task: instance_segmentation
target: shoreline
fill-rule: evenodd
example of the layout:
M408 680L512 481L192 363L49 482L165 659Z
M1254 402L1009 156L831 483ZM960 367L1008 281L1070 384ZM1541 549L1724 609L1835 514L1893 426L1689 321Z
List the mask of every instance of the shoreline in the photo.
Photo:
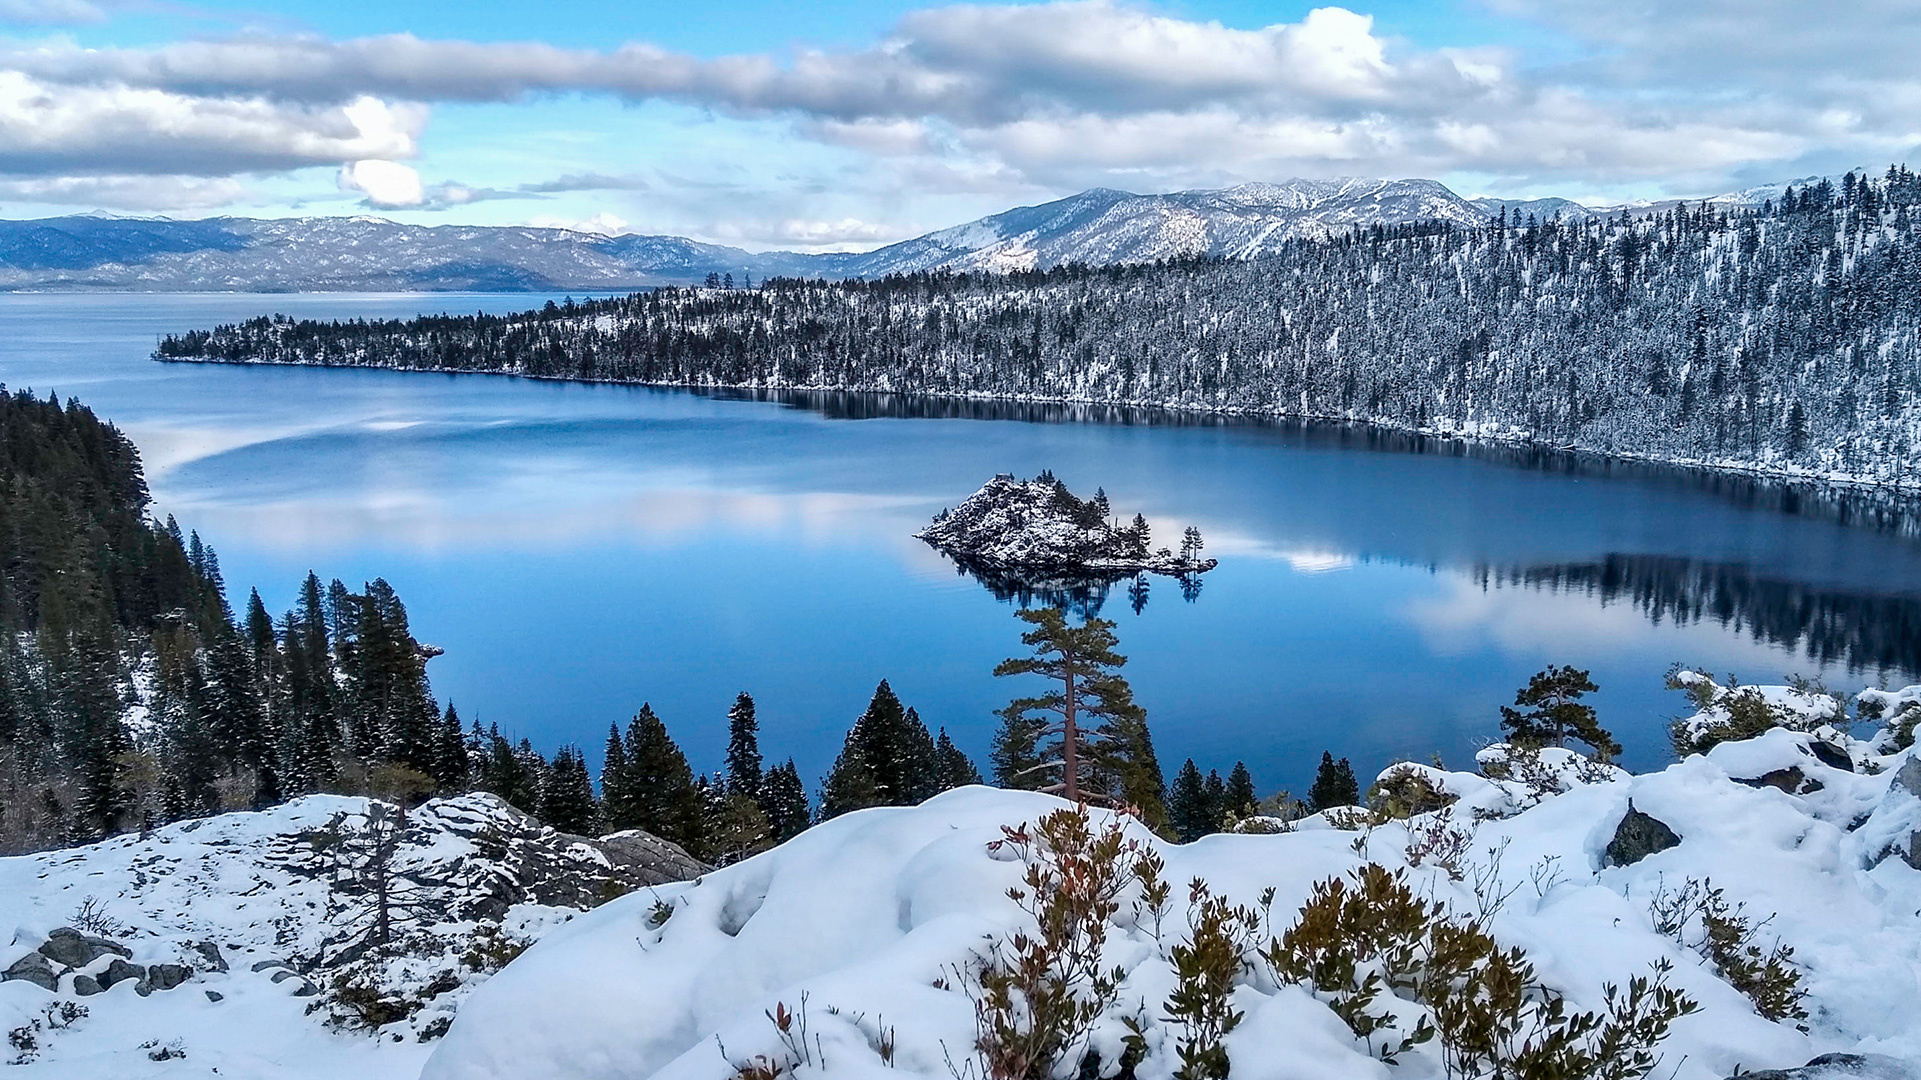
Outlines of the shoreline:
M149 359L157 363L266 367L347 369L425 374L492 376L545 382L642 387L712 393L732 392L747 395L855 395L902 400L916 399L987 404L1046 406L1154 413L1176 418L1206 418L1324 425L1434 441L1462 449L1504 449L1555 456L1569 463L1616 463L1647 466L1708 477L1737 479L1838 493L1884 494L1914 500L1921 509L1921 471L1910 478L1880 478L1842 474L1825 474L1746 463L1680 459L1541 442L1526 437L1414 427L1388 421L1243 407L1109 401L1053 395L941 390L906 390L786 384L654 381L537 374L493 369L381 365L316 361L232 360L202 357L154 357Z

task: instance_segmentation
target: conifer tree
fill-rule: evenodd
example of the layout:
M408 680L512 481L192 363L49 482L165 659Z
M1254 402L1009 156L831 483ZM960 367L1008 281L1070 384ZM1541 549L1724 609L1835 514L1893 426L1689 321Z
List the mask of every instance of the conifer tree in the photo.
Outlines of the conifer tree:
M593 791L590 777L584 758L578 748L564 745L556 751L550 766L546 788L542 794L540 818L548 825L564 833L591 836L598 835L600 820L600 808Z
M765 778L763 806L771 836L776 843L784 842L806 830L811 821L811 812L806 791L791 757L786 763L769 771Z
M638 828L638 807L632 787L631 770L618 726L611 723L604 753L601 777L601 793L607 829L615 832Z
M1209 833L1219 831L1225 815L1227 795L1225 782L1216 770L1210 768L1204 783L1206 810L1206 821Z
M1315 779L1308 793L1308 801L1313 810L1318 811L1335 807L1359 805L1360 800L1359 786L1348 759L1343 758L1336 761L1329 752L1324 752Z
M748 693L741 691L728 713L729 731L725 775L727 785L730 789L743 792L755 799L759 799L763 770L762 760L758 744L758 728L754 701Z
M1243 762L1237 760L1226 782L1225 816L1229 815L1238 820L1244 820L1258 814L1259 800L1249 771Z
M755 798L744 791L731 786L716 789L720 794L717 810L712 816L706 840L708 854L715 865L727 865L771 848L774 843L771 824Z
M943 726L939 732L935 745L935 769L938 789L943 791L963 786L982 784L982 778L976 766L952 741Z
M1526 746L1563 746L1569 736L1592 747L1597 757L1605 762L1620 753L1621 747L1599 723L1595 709L1579 699L1598 689L1587 672L1567 666L1551 666L1530 678L1529 686L1516 693L1515 705L1524 707L1526 711L1506 706L1501 708L1501 727L1512 742Z
M1040 733L1046 722L1028 715L1017 703L996 712L1001 719L990 750L990 761L996 786L1006 789L1023 790L1038 790L1049 781L1039 749Z
M850 728L842 750L823 787L822 816L829 817L867 806L892 805L915 805L938 792L937 760L933 741L915 709L905 708L886 680L881 680L866 710Z
M450 700L438 725L435 736L433 775L440 795L456 794L467 791L471 784L471 765L468 747L457 711Z
M634 826L678 844L692 853L703 849L705 808L687 760L649 704L644 704L628 727L626 753L635 803Z
M1130 687L1115 671L1126 659L1115 651L1114 622L1088 616L1080 627L1069 626L1061 609L1020 610L1018 617L1034 627L1021 640L1036 650L1032 657L1007 659L995 668L995 676L1034 674L1061 685L1039 696L1016 699L1003 712L1003 727L995 749L997 773L1003 757L1012 763L1030 752L1041 765L1025 767L1048 778L1039 788L1080 802L1092 799L1135 807L1151 828L1165 823L1164 782L1146 724L1145 711L1133 701Z
M1177 839L1183 843L1192 842L1214 831L1214 823L1209 821L1209 810L1204 780L1193 759L1188 758L1176 774L1168 795L1168 813L1171 827Z

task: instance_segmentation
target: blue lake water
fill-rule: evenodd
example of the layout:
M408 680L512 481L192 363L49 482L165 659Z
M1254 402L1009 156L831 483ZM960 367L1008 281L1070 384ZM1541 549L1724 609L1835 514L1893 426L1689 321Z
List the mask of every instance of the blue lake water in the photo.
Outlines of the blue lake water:
M146 359L159 333L275 311L318 316L406 316L429 310L521 310L545 296L0 296L0 381L78 397L121 426L143 450L157 508L215 545L238 606L252 584L278 613L308 569L353 583L384 575L407 601L417 636L448 651L429 668L439 697L545 748L576 741L595 759L607 728L651 700L700 769L719 766L727 705L741 688L757 696L768 756L793 756L812 783L880 678L982 759L997 709L1018 689L988 672L1020 646L1012 607L909 535L994 473L1052 470L1083 495L1104 485L1118 513L1146 512L1164 543L1195 523L1221 563L1192 600L1162 577L1137 613L1121 588L1106 601L1169 775L1185 756L1221 770L1244 758L1262 789L1304 790L1323 748L1369 772L1399 756L1465 762L1526 676L1550 662L1589 667L1602 689L1596 702L1636 768L1665 761L1664 721L1684 704L1660 684L1676 660L1758 681L1804 673L1839 689L1916 680L1921 663L1921 540L1723 495L1679 475L1586 476L1455 455L1393 452L1337 435L1255 424L1039 422L972 418L845 418L902 409L807 408L654 389L372 371L161 365Z

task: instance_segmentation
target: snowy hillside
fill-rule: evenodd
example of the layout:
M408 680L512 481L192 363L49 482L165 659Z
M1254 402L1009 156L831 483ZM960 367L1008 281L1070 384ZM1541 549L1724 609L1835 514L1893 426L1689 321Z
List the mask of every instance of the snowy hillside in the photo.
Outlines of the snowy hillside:
M1915 830L1921 826L1921 764L1910 749L1884 754L1920 708L1921 690L1863 700L1890 727L1864 742L1832 728L1826 702L1798 711L1785 693L1768 692L1760 737L1723 743L1656 774L1633 776L1557 751L1483 754L1487 775L1397 765L1376 792L1382 812L1330 811L1263 835L1220 835L1174 847L1127 823L1124 848L1076 862L1071 842L1051 848L1030 834L1063 804L1044 796L967 787L914 808L865 810L833 820L772 851L692 881L613 902L551 934L473 995L423 1071L424 1080L734 1080L739 1077L981 1077L977 1020L1015 1017L978 1005L986 972L1049 937L1007 890L1052 897L1048 868L1110 865L1118 883L1083 971L1117 970L1113 987L1082 980L1069 995L1096 1006L1088 1028L1058 1046L1053 1075L1173 1077L1186 1048L1206 1049L1206 992L1176 1000L1177 968L1198 969L1192 940L1228 941L1222 1007L1240 1015L1219 1043L1237 1080L1481 1076L1449 1066L1451 1025L1425 1003L1488 995L1501 959L1439 989L1420 973L1441 964L1432 927L1478 924L1533 965L1532 1008L1563 994L1567 1012L1608 1011L1641 976L1643 1006L1665 984L1697 1004L1651 1052L1662 1080L1718 1080L1742 1070L1795 1067L1827 1053L1869 1055L1835 1076L1921 1076L1921 875ZM1335 985L1342 945L1327 945L1310 977L1268 957L1299 955L1310 935L1296 916L1329 878L1357 884L1369 863L1404 875L1410 904L1443 906L1408 952L1349 942L1347 978L1378 991L1365 1001ZM1706 685L1701 726L1752 713L1741 694ZM1573 1075L1643 1076L1620 1046ZM1157 904L1135 870L1146 853L1165 861L1155 877L1172 888ZM1211 909L1191 878L1232 905ZM1769 985L1761 972L1799 974Z
M704 870L674 847L642 834L590 841L553 832L487 794L431 801L398 820L383 803L315 795L266 811L189 821L80 848L0 860L0 1026L11 1040L1 1051L22 1077L192 1076L411 1079L466 995L529 942L610 896ZM371 948L382 882L388 895L390 948Z
M1506 206L1512 218L1586 220L1621 208L1589 208L1565 199L1509 200L1463 198L1435 180L1297 179L1218 189L1142 195L1097 188L1053 202L1014 209L863 253L755 252L668 235L603 235L552 228L406 225L368 216L282 219L215 218L196 221L82 216L0 223L0 288L171 291L491 290L627 289L701 282L709 273L752 277L865 278L932 269L1011 271L1078 263L1101 265L1205 254L1247 258L1272 253L1285 240L1342 233L1355 226L1438 220L1460 225L1484 224ZM1779 194L1778 186L1714 197L1719 204L1747 207ZM1671 200L1635 208L1637 213L1673 207Z

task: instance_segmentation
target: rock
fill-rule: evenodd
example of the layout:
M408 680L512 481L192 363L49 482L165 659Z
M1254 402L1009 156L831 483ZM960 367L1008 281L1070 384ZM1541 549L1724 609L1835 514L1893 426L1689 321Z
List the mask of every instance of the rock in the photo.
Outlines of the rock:
M209 989L204 991L208 1001L216 1003L224 1000L224 995L217 991Z
M1818 780L1807 777L1797 765L1770 771L1756 778L1734 778L1737 783L1756 788L1771 787L1791 795L1806 794L1821 790L1826 786Z
M225 960L217 944L211 941L200 941L191 944L195 952L205 960L207 969L219 973L226 973L229 969L229 965Z
M172 989L187 981L193 973L191 968L176 964L157 964L149 967L147 972L149 985L155 990L164 991Z
M1822 763L1832 768L1850 772L1855 771L1854 764L1850 756L1842 748L1815 738L1807 746L1814 757Z
M1897 772L1892 782L1894 786L1898 786L1921 798L1921 754L1911 757Z
M72 968L84 968L103 955L113 954L125 958L131 958L131 950L117 942L107 938L85 935L72 927L62 927L51 932L39 951L58 964Z
M105 988L92 975L80 974L74 977L72 990L76 996L90 996L104 992Z
M1921 1080L1921 1074L1897 1060L1879 1055L1832 1053L1813 1058L1806 1065L1788 1069L1739 1073L1739 1080Z
M1634 808L1630 799L1627 810L1605 850L1607 866L1631 865L1650 855L1672 848L1680 843L1681 838L1663 822Z
M17 960L0 975L0 981L29 981L49 991L56 991L58 987L58 978L47 956L37 951L28 953Z
M1907 850L1900 853L1903 860L1912 868L1921 870L1921 829L1917 829L1909 835Z
M289 979L296 979L301 977L295 972L284 968L275 972L271 977L271 982L278 984Z
M314 984L304 979L300 979L298 986L292 991L292 996L297 998L314 996L319 993L318 989Z
M285 968L289 966L285 961L274 959L259 961L252 964L250 970L257 973L266 970L274 968Z
M109 989L123 981L132 980L143 983L147 976L146 968L141 965L133 964L124 959L117 958L97 977L103 989Z

